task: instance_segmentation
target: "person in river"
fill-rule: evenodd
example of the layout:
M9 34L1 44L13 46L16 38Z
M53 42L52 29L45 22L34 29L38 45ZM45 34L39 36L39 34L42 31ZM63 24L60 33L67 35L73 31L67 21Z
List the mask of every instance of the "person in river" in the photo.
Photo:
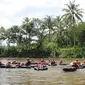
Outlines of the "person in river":
M15 60L11 63L13 64L17 64L19 63Z
M4 65L0 59L0 66L4 66Z
M83 63L85 66L85 61Z
M3 64L1 60L0 61L0 66L4 65Z
M49 58L48 62L48 65L51 66L51 60Z
M16 66L19 67L21 67L21 65L20 61L18 61Z
M82 63L82 65L85 65L85 59Z
M56 66L57 65L54 59L51 60L51 65L54 66Z
M23 63L21 63L21 67L24 66L26 65Z
M46 61L43 59L41 59L40 62L44 64L46 64Z
M35 64L35 62L33 58L31 60L32 65L33 64Z
M6 65L6 67L11 67L12 66L10 61L8 61Z
M77 60L74 61L72 66L78 68L80 67L80 62Z
M85 60L81 63L81 67L84 68L85 68Z
M62 59L60 59L59 64L60 65L63 63Z
M39 62L37 66L39 70L40 69L43 69L44 65L42 62Z
M27 60L25 64L25 66L30 66L31 64L31 62L29 58L27 58Z

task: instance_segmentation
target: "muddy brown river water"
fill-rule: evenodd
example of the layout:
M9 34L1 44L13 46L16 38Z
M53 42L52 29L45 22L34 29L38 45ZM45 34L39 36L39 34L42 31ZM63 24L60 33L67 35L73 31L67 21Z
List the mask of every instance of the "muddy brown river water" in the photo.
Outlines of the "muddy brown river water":
M47 71L35 71L32 67L31 69L21 68L23 69L19 68L10 69L8 68L9 69L5 68L0 68L0 85L85 85L85 69L80 69L74 72L63 72L62 68L65 66L59 66L51 67L49 66ZM5 63L8 61L5 59L2 61ZM22 58L20 61L24 61Z

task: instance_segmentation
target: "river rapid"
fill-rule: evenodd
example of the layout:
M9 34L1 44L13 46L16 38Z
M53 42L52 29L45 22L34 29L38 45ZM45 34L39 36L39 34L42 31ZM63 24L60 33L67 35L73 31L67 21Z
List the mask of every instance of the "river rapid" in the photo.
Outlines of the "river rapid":
M49 70L43 71L37 71L32 68L31 69L21 68L11 68L13 69L7 68L9 69L5 68L0 68L0 85L85 85L85 69L78 69L77 71L73 72L63 72L63 70L62 70L64 66L57 66L53 67L49 66L48 69ZM5 63L7 63L8 59L3 59L1 60ZM26 60L24 59L18 59L23 62Z

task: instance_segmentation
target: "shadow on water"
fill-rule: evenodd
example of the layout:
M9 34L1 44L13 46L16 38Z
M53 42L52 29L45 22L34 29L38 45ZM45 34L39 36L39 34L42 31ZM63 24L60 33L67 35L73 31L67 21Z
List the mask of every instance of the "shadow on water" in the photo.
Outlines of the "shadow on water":
M16 69L10 69L0 68L0 85L85 85L85 69L80 69L74 72L63 72L62 67L63 69L63 66L49 67L51 66L47 67L50 68L46 71L36 71L32 68L33 69L20 69L14 68ZM5 62L7 62L7 60L2 60Z

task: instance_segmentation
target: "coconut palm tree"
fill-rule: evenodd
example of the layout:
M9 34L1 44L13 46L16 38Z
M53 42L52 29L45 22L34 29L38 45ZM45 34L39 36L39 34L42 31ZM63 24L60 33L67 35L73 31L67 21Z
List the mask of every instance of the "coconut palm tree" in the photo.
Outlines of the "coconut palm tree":
M44 21L45 25L48 30L49 39L49 43L51 40L51 35L53 28L53 18L50 16L46 16Z
M69 1L69 4L66 4L67 8L64 8L63 10L65 13L63 16L67 18L70 22L70 24L73 29L74 37L73 35L74 45L75 47L75 25L77 20L83 21L82 20L81 18L84 16L82 16L83 10L79 8L80 5L79 4L75 4L75 0L73 1Z
M27 16L24 20L23 25L22 23L22 27L24 35L26 35L26 40L25 38L26 42L26 45L28 42L28 44L32 43L29 41L31 41L31 37L33 30L34 26L32 22L30 21L28 17Z
M2 45L2 43L6 38L6 31L4 27L0 27L0 45Z
M6 34L5 36L6 31L4 27L1 27L0 30L0 40L5 40L6 38Z
M57 42L60 47L62 46L61 42L62 43L63 34L64 28L64 22L62 18L62 16L56 16L56 18L54 20L54 34L56 35L56 39L54 38Z
M38 49L42 50L43 45L42 47L42 45L45 38L46 32L45 31L46 27L44 22L41 20L37 18L35 18L31 21L34 23L35 32L35 36L38 38L34 40L37 42L37 47Z

